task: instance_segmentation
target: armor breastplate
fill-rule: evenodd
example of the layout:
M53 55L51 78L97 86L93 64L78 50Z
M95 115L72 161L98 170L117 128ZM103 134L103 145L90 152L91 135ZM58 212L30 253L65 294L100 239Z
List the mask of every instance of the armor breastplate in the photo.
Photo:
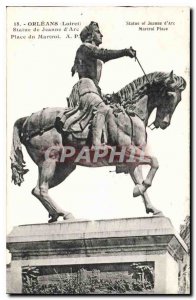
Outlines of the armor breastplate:
M88 43L85 43L81 45L77 51L74 63L74 65L72 68L72 76L77 72L78 72L79 78L88 78L94 81L95 84L97 85L100 79L102 67L102 62L106 62L112 59L113 59L125 56L129 56L129 49L117 50L113 50L101 49L93 45Z
M99 60L88 56L85 51L85 47L81 47L77 50L74 66L77 73L78 71L79 78L87 78L91 79L96 83L94 84L98 84L101 76L102 66L102 62Z

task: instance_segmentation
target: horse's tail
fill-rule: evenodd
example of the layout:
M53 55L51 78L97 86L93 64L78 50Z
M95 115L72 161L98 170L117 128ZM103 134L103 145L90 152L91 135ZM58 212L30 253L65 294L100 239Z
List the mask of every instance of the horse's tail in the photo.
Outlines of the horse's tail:
M13 137L12 142L11 153L10 157L11 161L12 177L12 182L13 180L15 185L16 184L20 186L23 181L24 181L23 176L25 174L30 170L26 169L25 168L25 162L23 158L22 147L20 136L23 124L26 119L26 117L25 117L17 120L14 125L13 132Z

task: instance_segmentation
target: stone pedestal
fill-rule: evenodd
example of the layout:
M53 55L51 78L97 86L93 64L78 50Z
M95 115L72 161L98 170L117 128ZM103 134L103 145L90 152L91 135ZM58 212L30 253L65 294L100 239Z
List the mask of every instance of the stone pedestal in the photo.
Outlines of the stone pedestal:
M158 294L178 294L178 261L182 259L187 252L187 247L183 241L174 229L169 219L164 217L146 217L144 218L138 218L120 219L89 221L87 220L78 220L62 222L50 224L40 224L26 225L15 227L11 233L7 236L7 247L11 253L12 257L9 275L9 281L7 285L7 293L14 294L18 294L22 293L22 268L29 266L44 268L55 266L55 268L62 266L88 266L100 266L106 269L111 267L129 265L132 263L149 263L154 265L154 289L151 293Z

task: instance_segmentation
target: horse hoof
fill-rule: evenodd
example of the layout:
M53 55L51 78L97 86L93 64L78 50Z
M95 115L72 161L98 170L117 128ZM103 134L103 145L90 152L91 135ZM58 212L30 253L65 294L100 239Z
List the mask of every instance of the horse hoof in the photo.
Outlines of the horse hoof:
M156 211L158 212L153 213L153 216L157 216L164 217L164 214L160 211Z
M59 216L60 215L51 216L50 214L51 217L48 221L48 223L52 223L57 221Z
M53 215L52 216L49 212L49 216L50 220L49 218L48 223L52 223L57 221L60 216L64 216L64 213L57 213Z
M158 209L148 208L147 207L146 212L147 214L152 213L154 217L155 216L164 216L162 212L157 210Z
M65 220L71 220L75 219L73 215L70 213L69 213L63 216L64 221Z
M133 193L133 197L136 197L140 195L140 191L138 186L137 184L134 188Z
M134 188L133 193L133 197L137 197L141 195L142 193L141 188L140 190L140 185L136 185Z
M68 220L75 219L73 215L70 213L66 213L68 214L61 212L59 213L58 213L52 216L53 215L49 214L50 220L49 218L48 223L52 223L57 221L59 217L63 217L64 220Z
M154 214L154 210L152 208L148 208L147 210L146 208L146 212L147 214L152 213Z

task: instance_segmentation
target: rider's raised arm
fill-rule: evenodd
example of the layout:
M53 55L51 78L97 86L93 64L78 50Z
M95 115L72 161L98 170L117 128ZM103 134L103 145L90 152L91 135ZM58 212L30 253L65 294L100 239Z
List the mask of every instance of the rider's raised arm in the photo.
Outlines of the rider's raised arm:
M83 50L87 56L102 60L104 62L106 62L113 59L120 58L125 56L134 57L134 53L131 49L113 50L109 50L101 48L99 48L89 43L85 43L80 47L83 47Z

